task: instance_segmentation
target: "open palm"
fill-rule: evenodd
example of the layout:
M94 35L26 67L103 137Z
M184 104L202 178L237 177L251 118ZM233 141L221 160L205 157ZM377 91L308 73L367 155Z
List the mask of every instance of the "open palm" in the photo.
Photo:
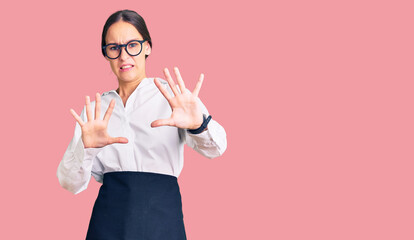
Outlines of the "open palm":
M123 137L111 137L107 132L107 128L109 120L116 102L112 99L102 121L100 118L101 100L99 92L96 95L95 114L95 118L92 117L91 107L90 100L89 96L86 96L86 108L87 122L84 122L76 113L72 108L70 111L81 127L82 133L82 140L85 148L96 148L103 147L110 144L117 143L126 143L129 141Z
M155 83L158 88L163 95L167 100L172 110L172 114L170 118L166 119L160 119L152 122L151 127L168 126L173 126L184 129L196 129L200 127L203 122L203 116L200 107L197 103L198 96L204 77L201 73L199 80L196 85L195 89L191 92L186 88L183 80L179 72L178 68L175 67L174 69L177 79L180 91L179 92L167 68L164 69L164 74L171 89L174 95L175 96L171 96L165 88L161 84L158 79L155 79Z

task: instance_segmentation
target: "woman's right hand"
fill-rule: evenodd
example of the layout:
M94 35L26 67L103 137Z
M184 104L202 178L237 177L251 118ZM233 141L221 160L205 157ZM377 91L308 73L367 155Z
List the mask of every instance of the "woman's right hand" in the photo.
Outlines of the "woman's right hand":
M98 148L103 147L110 144L117 143L128 143L128 139L121 137L112 137L108 135L107 130L107 126L115 104L115 100L112 99L102 121L100 118L101 100L100 94L98 93L96 94L95 115L95 119L92 119L91 105L89 96L86 96L86 108L87 122L84 122L76 113L73 109L69 109L71 113L81 127L82 133L82 140L85 148Z

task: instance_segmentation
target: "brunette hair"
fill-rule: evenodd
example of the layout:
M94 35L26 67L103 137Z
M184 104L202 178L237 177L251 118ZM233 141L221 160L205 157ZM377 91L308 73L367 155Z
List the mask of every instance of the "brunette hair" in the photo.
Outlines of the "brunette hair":
M152 43L150 35L145 22L143 18L137 13L135 11L129 10L121 10L112 14L107 20L103 28L102 37L101 47L102 53L105 57L104 49L103 48L106 44L105 38L108 30L111 25L119 21L122 21L127 22L133 25L143 37L143 40L147 40L151 47L152 49ZM144 57L146 58L149 56L147 55Z

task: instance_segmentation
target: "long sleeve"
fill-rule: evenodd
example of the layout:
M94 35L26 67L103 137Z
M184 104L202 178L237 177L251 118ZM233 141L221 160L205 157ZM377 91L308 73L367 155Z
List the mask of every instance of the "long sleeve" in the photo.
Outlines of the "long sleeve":
M102 183L105 174L109 172L126 171L132 171L151 172L170 175L178 177L182 171L184 160L184 145L186 144L202 155L208 158L214 158L222 155L227 147L226 133L223 127L217 124L214 113L207 130L199 134L191 134L187 130L168 126L152 128L151 123L156 120L168 118L171 113L171 108L168 102L154 83L154 78L145 78L130 96L125 104L115 90L103 93L101 97L101 114L107 109L113 98L116 102L107 127L108 134L113 137L124 137L128 139L128 143L122 144L111 144L101 148L84 148L81 136L81 126L76 122L74 134L57 169L57 176L62 187L75 194L79 193L86 189L92 176L97 181ZM198 102L202 113L208 115L208 110L198 98ZM166 80L160 80L172 96L173 94ZM86 123L85 106L80 116ZM95 109L95 102L91 102L91 109Z
M64 154L63 158L60 163L57 170L57 176L59 180L60 185L64 188L73 193L76 194L86 189L90 180L93 162L93 160L102 148L89 148L85 149L81 137L81 130L80 125L76 123L74 135L68 147ZM80 117L85 121L85 107L82 112Z
M226 133L224 129L218 122L213 119L211 119L208 125L208 129L202 133L196 134L192 134L185 130L184 131L185 136L186 144L202 155L206 157L211 159L220 156L226 151L227 145ZM209 115L208 110L200 100L199 103L202 109L203 114Z

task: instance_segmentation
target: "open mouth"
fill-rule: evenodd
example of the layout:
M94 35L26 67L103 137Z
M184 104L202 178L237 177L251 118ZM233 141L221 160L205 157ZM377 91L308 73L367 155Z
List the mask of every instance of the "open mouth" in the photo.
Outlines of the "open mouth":
M122 71L126 71L130 70L135 66L133 65L124 65L120 67L121 72Z

